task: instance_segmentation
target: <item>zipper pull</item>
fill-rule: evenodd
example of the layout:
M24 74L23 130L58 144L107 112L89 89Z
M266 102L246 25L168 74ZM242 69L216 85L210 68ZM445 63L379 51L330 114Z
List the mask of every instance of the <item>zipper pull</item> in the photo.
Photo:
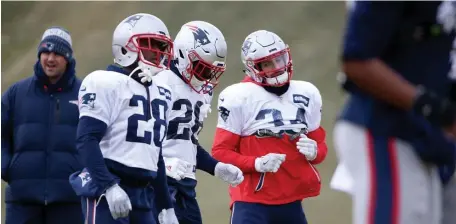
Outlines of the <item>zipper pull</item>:
M60 102L59 98L56 97L56 102L55 111L54 115L55 123L59 123L60 119Z

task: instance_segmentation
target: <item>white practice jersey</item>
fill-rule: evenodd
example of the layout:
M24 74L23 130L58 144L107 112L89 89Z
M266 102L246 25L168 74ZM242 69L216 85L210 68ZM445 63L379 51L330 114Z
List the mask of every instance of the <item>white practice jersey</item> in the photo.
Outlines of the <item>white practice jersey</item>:
M167 118L169 111L171 99L171 89L165 84L159 82L159 80L153 80L153 85L147 88L126 75L111 71L103 71L99 70L91 73L83 80L79 93L79 103L80 117L87 116L100 120L107 124L107 130L100 143L100 148L104 158L111 159L129 167L141 168L146 170L157 171L157 164L162 141L165 136L167 125Z
M168 69L157 74L155 77L166 83L173 90L173 102L170 108L168 129L166 137L163 143L162 153L166 164L167 158L178 158L192 164L187 168L186 177L189 178L196 179L195 173L196 167L196 159L197 151L198 135L203 126L203 121L207 116L210 110L210 105L212 98L212 93L210 94L197 93L183 80L173 72Z
M241 136L249 136L253 134L261 135L276 134L282 134L282 131L291 131L293 135L304 130L308 132L314 131L320 127L322 102L322 98L319 91L313 84L303 81L298 81L292 80L290 84L288 91L282 95L278 96L265 90L262 86L249 82L244 82L235 84L228 87L221 92L219 96L218 105L219 115L217 127Z

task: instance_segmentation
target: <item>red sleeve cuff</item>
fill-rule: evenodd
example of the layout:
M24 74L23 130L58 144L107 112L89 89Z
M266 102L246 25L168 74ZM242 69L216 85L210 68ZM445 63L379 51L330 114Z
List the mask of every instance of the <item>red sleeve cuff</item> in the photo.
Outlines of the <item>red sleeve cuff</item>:
M315 165L321 163L325 158L327 154L327 146L325 141L326 135L326 133L323 127L320 126L320 127L313 131L308 133L307 136L308 138L312 139L317 142L318 151L317 152L317 157L313 160L310 162Z

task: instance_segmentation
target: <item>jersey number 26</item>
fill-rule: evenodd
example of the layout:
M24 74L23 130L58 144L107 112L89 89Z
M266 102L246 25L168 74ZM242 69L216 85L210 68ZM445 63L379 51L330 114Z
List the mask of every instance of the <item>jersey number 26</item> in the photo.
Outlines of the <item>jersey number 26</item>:
M177 117L170 121L169 122L169 129L167 133L167 139L191 140L193 144L197 144L197 139L196 135L201 131L202 127L202 122L199 121L200 109L203 104L201 101L197 101L193 110L191 102L187 99L180 99L175 101L172 107L172 110L177 110L185 109L185 113L183 117ZM182 129L182 133L178 133L179 125L189 123L192 121L193 114L195 117L195 124L191 128L185 127Z

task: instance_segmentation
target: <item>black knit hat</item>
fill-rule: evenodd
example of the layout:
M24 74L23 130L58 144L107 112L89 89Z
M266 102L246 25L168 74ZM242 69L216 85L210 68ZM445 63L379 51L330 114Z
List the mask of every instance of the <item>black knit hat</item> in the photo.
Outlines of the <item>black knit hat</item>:
M38 47L38 59L42 52L53 52L62 56L69 62L72 60L73 56L72 44L72 40L69 32L65 29L61 27L49 27L44 33L41 41Z

